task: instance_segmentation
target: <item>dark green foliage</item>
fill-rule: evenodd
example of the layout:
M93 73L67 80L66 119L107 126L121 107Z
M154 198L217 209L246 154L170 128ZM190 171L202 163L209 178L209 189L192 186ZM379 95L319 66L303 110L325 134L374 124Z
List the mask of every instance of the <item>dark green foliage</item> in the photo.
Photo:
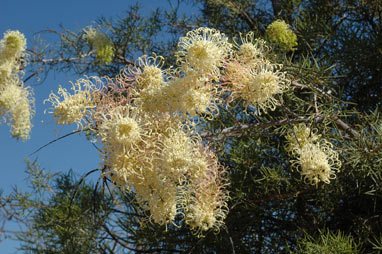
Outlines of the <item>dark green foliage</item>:
M103 239L103 225L106 223L111 212L111 202L104 194L100 192L93 186L88 184L84 185L75 178L72 171L53 175L40 168L36 162L28 162L28 171L33 190L30 194L19 192L10 197L14 205L10 205L11 209L25 216L24 221L25 225L24 230L16 235L16 238L21 241L20 250L24 250L28 253L50 254L59 253L111 253L105 251L110 249L108 242ZM34 184L37 179L39 185Z

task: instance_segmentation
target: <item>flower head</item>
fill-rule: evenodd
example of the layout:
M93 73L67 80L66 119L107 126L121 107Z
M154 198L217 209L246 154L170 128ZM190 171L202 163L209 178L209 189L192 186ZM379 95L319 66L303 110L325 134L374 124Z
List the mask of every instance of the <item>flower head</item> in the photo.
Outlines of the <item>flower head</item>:
M341 164L338 158L338 153L332 150L330 143L325 142L322 144L313 144L309 143L304 145L301 149L299 153L299 157L298 162L301 170L301 174L304 178L305 182L312 185L316 185L321 181L328 184L330 183L330 180L336 178L335 171L337 171Z
M239 97L245 100L247 105L253 105L260 113L260 110L265 111L269 109L274 110L281 102L276 99L276 95L281 94L289 87L289 83L286 79L284 73L279 71L277 65L263 65L256 68L252 66L246 66L239 63L235 64L234 63L229 66L230 67L226 72L226 78L232 83L233 97Z
M102 137L105 142L124 145L131 145L135 143L141 139L141 129L139 125L139 119L136 115L133 108L129 106L124 106L126 107L119 106L103 116L103 120L99 129L99 133Z
M166 99L165 90L167 85L163 84L162 86L150 86L140 90L138 89L134 90L133 92L136 97L134 102L136 103L137 107L139 107L142 111L146 112L155 113L164 113L168 112L168 102Z
M185 215L185 221L196 234L202 235L204 231L211 229L218 231L223 224L228 212L227 203L229 197L226 185L228 184L223 176L226 172L217 162L216 157L212 152L205 148L200 147L195 151L193 163L190 168L198 169L198 171L192 173L191 181L185 186L185 192L184 202L182 203Z
M26 40L23 34L16 30L17 31L8 31L4 33L4 37L0 42L0 46L1 52L0 57L2 61L16 58L21 56L21 54L25 51L26 47Z
M96 99L95 86L89 79L80 79L73 83L71 89L74 93L73 95L69 93L66 89L60 86L58 90L57 95L52 92L49 97L46 101L52 103L53 109L52 113L53 113L57 123L62 125L66 124L77 123L78 126L83 127L83 121L85 117L89 112L89 110L94 108L96 103Z
M164 57L155 55L151 56L144 55L138 59L134 67L129 67L127 71L129 75L134 77L136 85L141 89L146 88L150 86L160 86L164 82L164 78L167 72L162 70L164 62Z
M0 90L0 110L5 113L5 112L9 112L11 121L9 124L11 127L11 132L14 137L22 139L23 141L29 138L29 134L31 130L32 126L31 119L34 113L33 107L34 101L31 95L31 88L22 87L19 83L11 83Z
M298 159L292 161L293 165L296 165L304 179L305 183L317 186L320 181L329 184L330 180L336 178L335 171L338 171L341 166L338 153L332 149L332 144L325 140L320 138L320 136L316 134L316 130L312 130L304 124L299 124L294 127L293 131L291 131L286 135L286 139L289 141L286 150Z
M177 55L178 60L185 69L190 68L204 75L209 75L216 79L218 76L218 68L222 66L225 59L231 51L232 45L228 42L228 38L226 37L217 30L204 27L188 32L185 37L180 38L178 45L179 49Z
M174 78L168 82L168 85L164 89L164 95L168 104L169 108L171 112L179 112L193 116L197 114L209 114L209 110L217 108L216 107L213 100L217 100L218 93L215 93L216 89L211 86L208 81L203 80L192 72L191 72L184 76Z
M250 32L244 35L240 33L241 43L239 43L235 42L235 46L237 50L236 55L237 53L237 57L240 62L246 63L250 62L255 64L259 62L262 63L266 62L266 61L265 57L269 50L270 50L265 41L261 39L258 39L254 38L254 32Z
M317 130L308 127L303 123L294 126L292 131L291 131L286 135L286 139L290 142L287 148L288 151L294 153L298 152L304 145L311 143L315 143L320 140L319 139L319 135L316 134Z

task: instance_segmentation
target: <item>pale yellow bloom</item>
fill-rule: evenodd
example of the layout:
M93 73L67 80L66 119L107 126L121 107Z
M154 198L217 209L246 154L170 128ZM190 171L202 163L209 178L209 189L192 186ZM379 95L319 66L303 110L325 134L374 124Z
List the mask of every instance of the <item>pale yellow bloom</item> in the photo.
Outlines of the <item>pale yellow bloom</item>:
M1 114L5 114L9 113L8 116L10 121L9 124L11 127L11 132L14 137L24 140L28 139L31 128L32 128L31 119L34 113L33 109L34 101L31 95L31 89L23 87L23 82L19 80L23 73L20 69L20 59L26 56L25 52L26 48L26 41L24 35L17 31L8 31L4 33L4 38L0 42L0 108Z
M250 32L244 35L240 33L241 43L239 43L235 42L235 47L237 50L236 54L239 61L244 63L259 64L265 63L267 62L266 57L266 55L270 50L265 41L261 39L254 38L254 32Z
M7 81L12 78L12 71L15 65L15 62L13 61L2 61L4 62L0 62L0 88L4 86L8 83Z
M31 95L31 89L23 87L18 83L10 83L2 89L0 89L0 105L1 111L5 112L9 112L10 116L10 120L9 124L11 127L11 132L14 137L22 139L23 141L29 138L29 136L32 126L31 119L34 113L33 107L34 105L34 101Z
M32 127L31 119L34 113L33 108L33 104L34 104L33 100L28 98L30 94L26 93L23 93L23 96L19 98L18 105L11 109L11 113L13 117L13 123L11 126L11 132L14 137L19 138L24 141L29 138L31 129Z
M17 31L8 31L4 33L4 37L3 38L0 42L0 57L1 61L6 61L20 57L26 49L26 40L23 34L16 30Z
M198 76L192 72L182 77L178 77L174 78L168 82L168 85L164 89L164 94L168 105L171 112L181 112L187 114L191 116L196 116L196 114L202 114L204 113L209 114L209 110L211 111L215 111L216 106L213 100L217 100L215 90L208 82Z
M201 148L201 138L192 137L185 131L185 127L179 119L161 114L148 113L128 105L119 107L97 118L100 123L99 132L103 146L103 164L107 169L102 176L109 178L114 184L127 191L134 191L137 201L141 208L150 212L150 220L161 225L166 225L174 222L176 216L187 214L184 218L194 231L198 234L213 227L216 231L222 224L227 212L226 201L228 197L223 185L219 185L220 181L220 167L215 156L211 152ZM123 124L123 134L118 131L123 118L127 121L128 128Z
M292 160L293 165L296 165L300 172L306 183L317 186L320 181L329 184L331 179L336 177L335 173L341 168L341 161L339 160L339 156L337 152L332 149L332 144L327 141L316 134L316 130L312 130L304 124L299 124L293 127L295 128L287 134L286 138L289 142L286 149L289 152L294 156L298 158L297 160Z
M227 71L226 75L232 84L233 96L240 97L245 100L247 105L253 105L258 111L259 114L262 111L273 110L282 102L275 96L281 94L287 90L290 82L285 77L285 73L278 70L279 66L267 64L253 68L253 66L243 66L239 64L235 65L232 65L230 70Z
M311 143L315 143L320 140L319 139L319 135L316 134L317 130L309 128L304 123L298 124L293 127L293 131L290 131L286 136L286 138L289 142L287 149L289 152L296 153L305 145Z
M165 91L167 84L164 84L160 86L149 86L140 90L139 89L134 91L133 92L136 97L137 97L134 102L137 106L138 107L145 112L155 113L156 112L165 113L169 111L168 105L168 101L166 99Z
M103 121L100 126L98 132L104 141L111 144L132 145L140 140L141 140L141 133L142 131L139 125L140 118L136 116L135 109L128 105L126 106L120 106L115 108L109 113L103 115Z
M336 178L335 171L337 171L341 165L341 164L338 158L338 153L332 150L330 143L325 142L323 145L315 144L306 144L301 148L298 163L301 169L301 174L304 178L305 182L312 185L316 185L321 181L325 183L329 184L331 180Z
M10 110L12 108L18 104L18 102L19 98L24 97L24 89L17 83L11 83L7 85L2 89L0 89L0 107L1 107L6 111Z
M162 166L164 168L168 171L170 176L172 175L178 177L180 176L177 172L184 172L188 170L188 166L192 163L193 157L193 144L191 138L182 130L177 130L169 136L164 138L164 140L160 143L163 147L161 154Z
M164 62L164 57L155 55L151 56L144 55L137 60L135 67L130 67L128 70L128 74L134 76L136 85L140 88L146 88L150 86L160 86L164 82L164 78L167 72L162 70Z
M20 59L26 56L25 49L26 51L26 41L24 35L17 31L8 31L4 33L4 38L0 42L0 88L8 84L6 83L11 83L18 82L19 78L24 74L20 69Z
M95 90L95 85L88 79L80 79L73 83L71 89L74 92L71 94L64 88L60 86L58 90L57 95L52 92L49 97L46 101L52 103L53 111L48 113L53 113L57 123L62 125L67 124L75 123L82 128L83 126L85 116L89 113L89 110L93 109L96 103Z
M232 46L228 41L228 39L225 35L214 29L203 27L187 33L185 37L181 37L178 44L178 48L177 57L184 69L191 68L203 75L208 75L217 80L219 76L219 67L222 67L226 57L228 56L231 51Z

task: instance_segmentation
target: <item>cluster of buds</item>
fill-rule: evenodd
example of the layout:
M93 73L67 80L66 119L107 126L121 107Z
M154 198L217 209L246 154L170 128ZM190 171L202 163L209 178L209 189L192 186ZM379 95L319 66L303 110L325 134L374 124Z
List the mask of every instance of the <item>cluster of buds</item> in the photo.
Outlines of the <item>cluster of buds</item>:
M338 153L332 149L332 144L319 136L316 132L308 127L304 124L300 124L296 126L285 136L289 143L286 149L295 157L297 157L297 160L292 160L292 164L296 165L304 179L305 183L318 186L319 182L323 182L329 184L332 179L336 178L336 171L340 170L341 164Z
M25 140L29 138L29 134L32 127L31 119L34 113L33 109L34 101L32 97L32 93L30 87L24 87L23 81L19 79L23 76L22 65L22 61L25 60L26 41L23 34L18 31L6 31L2 40L0 40L0 115L4 115L11 128L11 132L13 136L22 140Z
M112 44L110 40L105 34L98 30L90 26L85 29L84 30L84 37L90 44L95 51L96 55L96 59L101 63L99 64L108 64L113 60L114 54L114 49Z
M297 45L297 38L296 34L292 31L290 27L285 21L281 20L276 20L267 27L266 34L269 40L274 43L276 44L282 49L287 51L294 50Z

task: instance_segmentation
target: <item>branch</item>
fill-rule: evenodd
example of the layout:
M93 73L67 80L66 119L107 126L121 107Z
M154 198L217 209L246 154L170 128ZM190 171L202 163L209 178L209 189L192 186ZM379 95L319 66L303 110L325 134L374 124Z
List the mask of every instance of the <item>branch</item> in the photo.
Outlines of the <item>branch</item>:
M173 249L156 248L148 250L141 250L133 248L127 245L123 239L121 239L117 236L108 228L106 224L103 224L102 226L111 237L111 238L123 247L124 247L132 251L134 251L138 253L160 253L163 251L178 253L183 253L184 251Z
M123 63L128 65L135 66L135 63L124 57L120 55L118 55L117 58L123 61Z
M73 134L82 132L82 130L78 130L74 131L64 135L64 136L59 137L42 146L30 154L28 155L30 156L38 152L49 145L64 138L69 136Z
M337 115L336 115L332 117L332 118L338 127L343 130L354 138L359 137L360 137L360 135L357 131L353 129L348 125L340 119L339 119ZM316 87L312 88L316 90L319 92L327 98L327 99L332 100L333 98L331 90L330 90L326 92ZM311 86L301 84L295 81L293 81L291 82L292 86L294 86L300 88L311 88ZM317 109L316 100L315 102L315 106Z
M298 117L299 118L289 119L283 119L275 121L266 122L251 124L246 124L237 126L229 127L219 131L213 132L204 132L200 134L201 137L206 138L210 138L214 136L222 135L227 136L234 136L229 134L231 134L236 132L240 132L244 130L250 129L261 128L265 128L273 126L280 126L286 124L295 123L306 122L310 120L310 118Z
M358 137L360 137L360 133L353 129L348 125L340 119L339 120L338 116L334 116L333 119L338 127L343 130L350 135L355 138Z
M262 203L266 201L269 201L275 199L285 199L293 197L297 197L299 195L307 192L316 188L308 188L310 189L301 190L294 193L282 194L277 195L273 195L266 197L262 199L252 200L244 200L250 203Z

